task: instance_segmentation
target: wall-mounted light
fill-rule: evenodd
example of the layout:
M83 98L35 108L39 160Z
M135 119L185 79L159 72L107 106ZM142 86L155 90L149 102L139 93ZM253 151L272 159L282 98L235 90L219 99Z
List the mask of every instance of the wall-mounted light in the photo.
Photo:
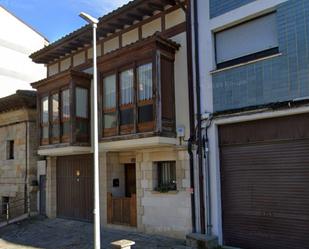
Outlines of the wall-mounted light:
M76 172L76 176L79 177L80 175L80 170L77 170Z

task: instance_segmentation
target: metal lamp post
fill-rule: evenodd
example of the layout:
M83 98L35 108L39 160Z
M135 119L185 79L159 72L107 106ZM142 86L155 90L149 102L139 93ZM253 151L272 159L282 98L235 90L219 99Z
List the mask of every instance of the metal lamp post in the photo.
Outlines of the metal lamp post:
M93 29L93 111L93 137L94 159L94 249L101 249L100 222L100 206L99 197L100 199L99 192L99 152L98 129L98 104L97 97L98 99L97 92L98 94L97 85L97 63L96 40L96 32L98 21L97 19L83 12L81 12L79 16L87 22L92 25Z

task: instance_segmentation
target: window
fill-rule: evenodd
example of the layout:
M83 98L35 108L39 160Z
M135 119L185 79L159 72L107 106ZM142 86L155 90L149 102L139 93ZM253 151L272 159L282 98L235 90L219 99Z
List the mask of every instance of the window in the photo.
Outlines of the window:
M153 117L153 89L152 76L153 78L152 69L152 63L148 63L140 66L137 69L138 91L138 117L139 117L138 121L139 123L143 123L152 122L154 118ZM138 129L142 129L141 125Z
M6 150L7 148L7 160L13 160L14 158L14 140L11 140L7 141Z
M133 107L134 99L133 101L134 95L134 88L133 86L134 82L134 78L133 69L129 69L124 71L120 73L120 125L123 126L132 125L134 121L134 111ZM129 133L130 128L127 129L125 128L123 129L124 133Z
M157 162L157 167L158 181L156 190L162 192L172 191L177 189L176 180L176 165L175 161L167 161L165 162Z
M89 106L88 99L89 99L88 94L88 89L80 87L76 87L76 98L75 102L76 110L76 133L79 141L83 142L88 140L89 132L89 113L88 115L89 110Z
M62 115L61 119L62 127L62 140L63 142L67 142L69 140L70 128L70 93L69 89L68 89L61 91L61 107Z
M112 135L115 134L116 130L115 129L117 125L116 110L116 75L114 74L104 78L103 83L103 115L104 119L103 123L104 129L104 134L108 136L108 135Z
M138 80L139 92L138 96L140 101L152 99L153 91L152 76L152 63L150 63L148 64L142 65L138 67L137 72L138 70L138 76L137 74Z
M217 33L215 34L216 44L216 60L218 69L234 65L278 53L278 43L276 19L276 12L271 14L267 15L239 25Z
M6 215L7 211L7 205L9 202L9 197L2 197L2 213L1 211L2 215Z
M147 63L145 64L141 64L136 67L126 70L120 72L119 75L115 74L110 75L103 78L103 101L102 99L103 107L103 136L108 136L117 135L117 126L119 123L120 129L120 134L125 134L132 133L136 122L138 132L152 131L154 127L154 113L153 90L153 70L152 63ZM138 116L135 121L135 116ZM135 82L137 87L135 89ZM119 77L119 83L117 80ZM117 93L117 88L118 90L118 96Z
M48 96L44 97L43 97L41 101L41 126L42 140L42 144L44 144L48 143L49 135L49 103Z
M60 132L60 128L59 109L59 95L60 94L56 93L51 96L52 106L52 138L54 143L60 142L59 141Z

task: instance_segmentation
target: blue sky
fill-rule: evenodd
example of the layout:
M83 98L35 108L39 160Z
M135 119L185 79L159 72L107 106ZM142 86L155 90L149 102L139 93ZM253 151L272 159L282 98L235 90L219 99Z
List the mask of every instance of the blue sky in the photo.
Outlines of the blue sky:
M71 32L84 25L86 23L77 15L82 11L89 13L95 17L99 17L130 1L128 0L0 0L0 4L45 36L48 40L52 42Z

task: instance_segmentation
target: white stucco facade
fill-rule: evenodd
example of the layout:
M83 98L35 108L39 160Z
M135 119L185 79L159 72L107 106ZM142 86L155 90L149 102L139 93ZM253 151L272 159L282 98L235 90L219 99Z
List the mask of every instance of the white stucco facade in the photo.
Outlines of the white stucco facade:
M206 113L214 113L213 96L213 88L212 75L216 68L215 42L214 33L269 12L274 9L277 5L287 0L258 0L226 13L210 19L210 10L209 1L202 0L198 0L198 24L192 20L192 30L194 30L194 25L198 25L199 39L199 62L200 76L199 74L201 101L200 105L202 115ZM218 126L223 124L239 122L257 119L257 118L274 117L278 115L288 115L298 111L294 110L286 113L268 112L264 114L260 114L251 115L250 113L246 115L223 118L219 120L213 120L211 125L208 130L209 148L210 189L211 218L210 222L212 227L212 234L218 237L220 245L222 242L222 220L221 197L220 166L220 153L218 139ZM193 56L196 48L193 46ZM193 63L197 60L193 57ZM194 34L193 36L193 43L194 45ZM206 134L204 129L203 134ZM196 80L196 73L194 77Z
M1 6L0 7L0 21L1 25L0 40L0 52L1 56L0 61L0 97L15 93L17 89L32 89L29 83L33 82L46 77L46 68L42 65L35 64L29 57L29 55L47 45L48 41L41 35Z

